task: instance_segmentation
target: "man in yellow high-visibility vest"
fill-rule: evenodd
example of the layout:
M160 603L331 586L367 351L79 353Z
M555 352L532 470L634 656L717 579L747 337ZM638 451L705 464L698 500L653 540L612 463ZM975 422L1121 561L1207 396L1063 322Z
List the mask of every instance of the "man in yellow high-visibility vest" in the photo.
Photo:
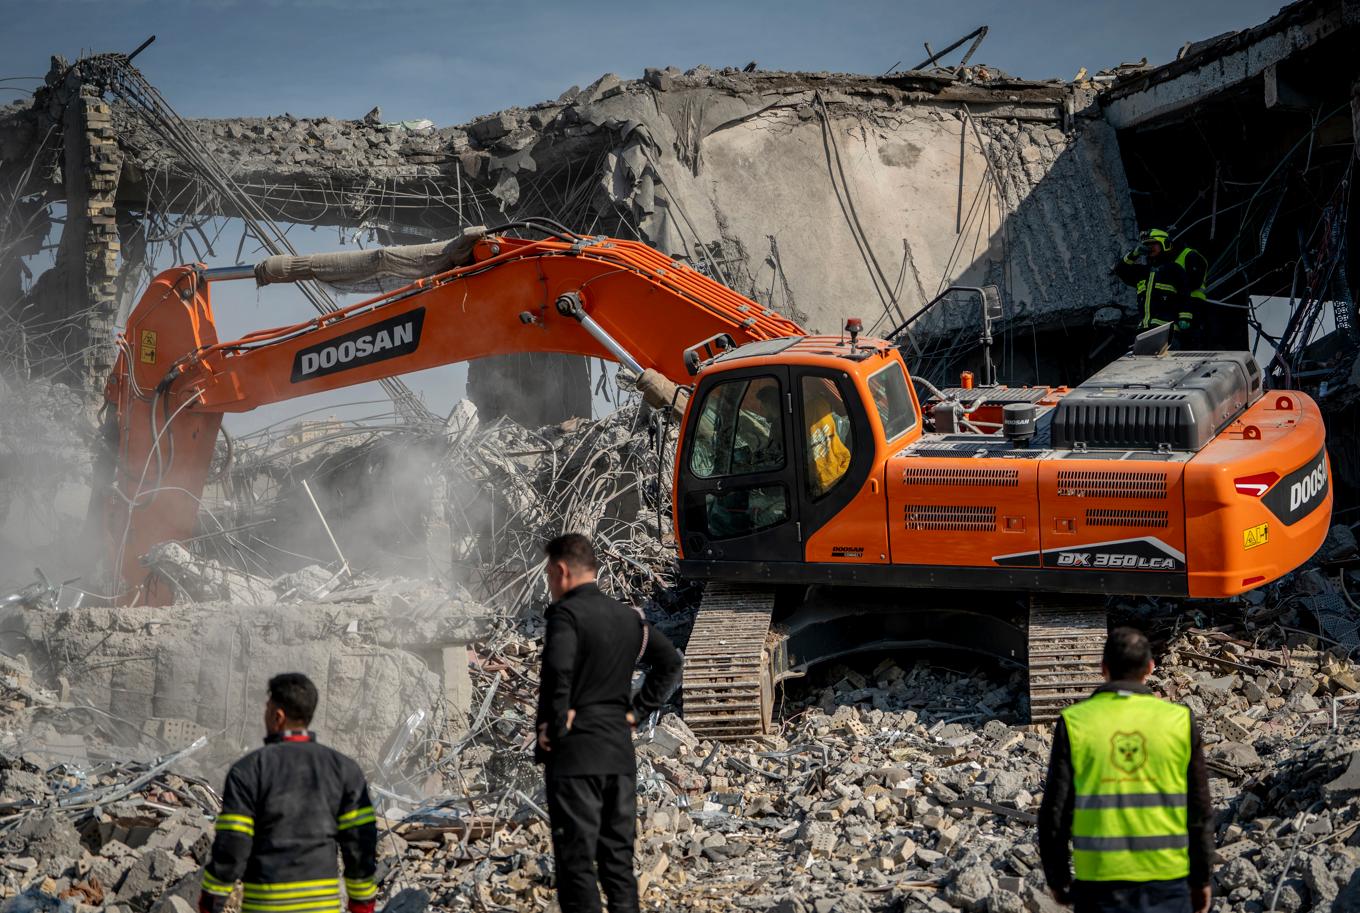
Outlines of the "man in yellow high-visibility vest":
M1157 698L1145 683L1154 666L1147 637L1132 628L1115 628L1105 644L1102 667L1106 682L1088 698L1065 709L1056 727L1039 823L1040 852L1050 889L1059 903L1074 904L1078 913L1192 913L1207 913L1210 905L1210 861L1214 853L1211 803L1199 729L1187 707Z

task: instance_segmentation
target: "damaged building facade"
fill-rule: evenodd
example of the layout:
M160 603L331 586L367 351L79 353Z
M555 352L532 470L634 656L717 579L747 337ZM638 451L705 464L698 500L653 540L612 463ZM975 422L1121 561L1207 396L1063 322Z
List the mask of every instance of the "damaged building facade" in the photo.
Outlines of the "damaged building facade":
M162 911L193 900L223 764L254 743L263 682L282 666L307 671L324 692L318 729L372 772L384 825L385 897L409 892L452 909L546 908L553 873L537 772L528 762L543 587L538 563L542 540L566 528L590 531L607 559L607 586L684 642L700 588L678 577L668 515L673 423L627 396L609 416L590 415L609 378L577 356L525 354L472 362L466 403L423 403L397 378L383 383L392 411L377 422L305 420L221 440L196 535L144 556L179 597L169 608L108 609L93 581L58 572L83 531L103 388L117 353L113 339L153 271L179 262L223 264L292 251L287 226L329 226L363 247L448 240L468 227L546 217L579 232L640 240L814 331L837 333L849 316L882 335L953 286L997 286L1003 307L993 351L1003 383L1076 383L1119 353L1136 318L1132 293L1109 273L1145 227L1164 226L1209 255L1212 330L1221 345L1254 349L1272 384L1307 390L1322 405L1335 441L1360 431L1355 223L1349 222L1360 100L1349 49L1360 35L1360 8L1348 0L1303 0L1257 27L1188 46L1166 66L1124 65L1069 81L1023 81L981 65L936 63L884 76L667 68L571 88L555 100L454 125L289 116L185 121L123 54L54 61L43 87L0 112L0 538L0 580L41 578L0 607L0 845L16 863L0 868L0 898L33 890L90 907ZM673 713L642 733L640 874L648 905L698 909L1039 911L1049 909L1033 837L1047 738L1024 725L1020 678L1007 669L962 672L886 660L872 667L836 664L789 690L782 729L756 744L706 742ZM1328 910L1360 902L1360 787L1353 772L1356 608L1346 589L1360 464L1355 447L1332 447L1339 527L1301 573L1231 605L1124 599L1111 613L1154 630L1163 669L1157 686L1207 720L1225 910ZM977 365L976 303L959 295L914 327L906 357L914 373L944 385ZM270 291L304 298L320 313L337 307L324 286Z

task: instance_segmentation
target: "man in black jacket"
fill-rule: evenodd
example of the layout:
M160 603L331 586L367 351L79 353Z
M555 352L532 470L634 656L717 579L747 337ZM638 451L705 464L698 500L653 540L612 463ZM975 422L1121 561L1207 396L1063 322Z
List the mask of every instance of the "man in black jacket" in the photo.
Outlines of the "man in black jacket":
M1199 727L1186 707L1157 699L1145 681L1154 668L1149 642L1141 632L1127 627L1114 629L1106 642L1102 665L1106 681L1092 696L1065 709L1054 730L1052 751L1039 818L1039 848L1048 886L1059 903L1075 903L1077 913L1208 913L1211 901L1211 860L1214 854L1213 813Z
M242 908L243 913L315 913L340 910L341 890L336 864L337 848L343 861L349 913L373 913L376 895L376 820L363 773L352 759L318 743L308 728L319 699L315 685L301 673L285 673L270 679L264 721L268 734L263 745L234 764L226 778L211 859L204 872L199 903L199 913L221 913L237 880L244 880Z
M636 768L631 729L658 708L678 682L682 658L664 634L652 628L639 613L606 596L596 584L597 560L588 538L574 533L553 538L546 546L546 572L552 603L548 608L537 717L537 759L544 764L561 913L594 913L601 910L600 887L604 889L610 913L633 913L640 908L632 864L636 829ZM632 671L640 660L652 667L640 692L630 699Z

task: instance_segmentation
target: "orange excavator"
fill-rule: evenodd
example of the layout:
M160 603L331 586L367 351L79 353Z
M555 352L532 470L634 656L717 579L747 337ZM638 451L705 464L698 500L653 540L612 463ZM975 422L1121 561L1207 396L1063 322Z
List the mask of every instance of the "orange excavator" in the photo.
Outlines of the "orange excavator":
M1271 582L1309 560L1329 529L1332 496L1323 422L1316 404L1301 391L1264 391L1261 371L1249 353L1168 351L1169 327L1139 337L1133 350L1075 387L1007 387L995 383L988 356L981 383L941 389L910 378L895 334L867 339L852 318L841 335L817 335L641 243L576 234L543 220L468 232L450 245L304 258L272 257L255 266L173 268L157 276L130 315L107 392L112 467L95 500L121 602L165 603L174 595L140 560L155 544L191 537L223 414L453 362L517 351L572 353L618 361L633 374L649 403L682 416L671 503L681 573L709 582L686 652L685 714L694 730L719 739L760 733L769 726L776 685L824 659L868 648L938 645L978 649L1030 668L1030 715L1043 720L1088 691L1097 676L1107 594L1226 598ZM398 289L307 321L221 342L216 336L210 290L219 281L253 278L260 283L353 276L356 261L371 269L427 273ZM968 594L981 589L1015 594L1020 620ZM979 289L985 324L997 315L994 289ZM541 231L541 240L508 236L510 229Z

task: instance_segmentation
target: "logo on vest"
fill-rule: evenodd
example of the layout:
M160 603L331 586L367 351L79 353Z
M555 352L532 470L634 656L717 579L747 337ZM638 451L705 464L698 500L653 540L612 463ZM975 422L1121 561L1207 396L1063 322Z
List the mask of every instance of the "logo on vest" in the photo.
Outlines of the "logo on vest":
M1118 768L1128 773L1132 773L1143 767L1147 760L1146 747L1146 740L1142 732L1127 733L1117 732L1111 737L1112 747L1112 763Z

